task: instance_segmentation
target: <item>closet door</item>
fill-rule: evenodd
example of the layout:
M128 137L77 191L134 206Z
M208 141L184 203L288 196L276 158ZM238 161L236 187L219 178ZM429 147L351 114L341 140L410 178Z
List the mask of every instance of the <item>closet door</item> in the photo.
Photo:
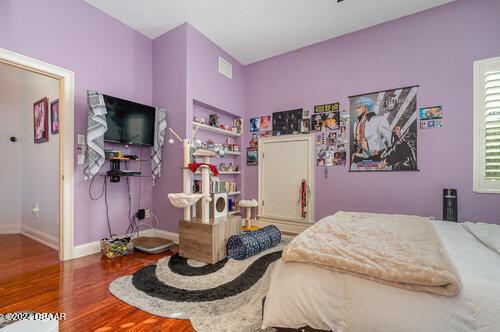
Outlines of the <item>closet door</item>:
M264 138L259 141L259 214L261 218L274 219L293 222L312 222L314 218L313 200L314 168L314 150L312 135L293 135L276 137ZM306 210L306 218L301 217L300 188L304 179L311 190L311 195Z

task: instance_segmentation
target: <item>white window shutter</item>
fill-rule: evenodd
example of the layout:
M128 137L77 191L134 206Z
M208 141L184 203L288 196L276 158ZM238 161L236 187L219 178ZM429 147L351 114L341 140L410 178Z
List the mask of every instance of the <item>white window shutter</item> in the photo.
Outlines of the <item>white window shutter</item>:
M500 193L500 57L475 61L474 64L474 175L474 191L481 193Z

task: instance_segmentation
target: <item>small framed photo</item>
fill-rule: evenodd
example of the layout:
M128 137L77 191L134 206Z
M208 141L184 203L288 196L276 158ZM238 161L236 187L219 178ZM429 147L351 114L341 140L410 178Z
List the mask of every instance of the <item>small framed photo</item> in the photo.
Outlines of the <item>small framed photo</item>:
M48 141L49 137L48 118L48 100L46 97L34 103L33 109L34 125L34 142L36 144Z
M50 103L51 123L51 134L58 134L59 132L59 99L56 100Z
M258 151L256 147L250 147L252 148L247 148L247 166L257 166L258 164Z

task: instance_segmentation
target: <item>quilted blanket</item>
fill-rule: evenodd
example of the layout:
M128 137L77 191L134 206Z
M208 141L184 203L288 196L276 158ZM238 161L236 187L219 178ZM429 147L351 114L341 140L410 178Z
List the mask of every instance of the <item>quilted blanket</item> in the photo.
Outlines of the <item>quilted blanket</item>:
M287 262L299 262L319 265L325 268L412 291L423 291L446 296L456 296L460 290L460 284L457 273L432 224L428 218L415 216L346 212L338 212L332 216L324 218L293 239L283 252L283 260Z

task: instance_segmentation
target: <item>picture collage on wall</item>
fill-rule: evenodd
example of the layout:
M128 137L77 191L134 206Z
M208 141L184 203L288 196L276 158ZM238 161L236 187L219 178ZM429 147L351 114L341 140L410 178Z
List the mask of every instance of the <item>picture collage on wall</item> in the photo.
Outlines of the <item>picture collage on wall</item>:
M350 171L417 171L417 86L402 88L349 97L350 103Z
M272 116L272 135L275 136L287 135L294 134L305 133L305 131L310 132L307 129L307 122L303 121L304 119L304 113L303 109L297 109L291 110L278 112L274 112ZM304 129L303 131L300 129Z
M442 106L434 106L432 107L420 108L419 113L420 125L420 129L424 129L441 128L444 126L443 121Z
M312 131L315 132L316 144L316 165L329 167L336 166L345 166L346 162L347 130L349 115L347 111L339 112L339 103L314 106L314 113L312 116ZM319 114L318 110L327 110Z

